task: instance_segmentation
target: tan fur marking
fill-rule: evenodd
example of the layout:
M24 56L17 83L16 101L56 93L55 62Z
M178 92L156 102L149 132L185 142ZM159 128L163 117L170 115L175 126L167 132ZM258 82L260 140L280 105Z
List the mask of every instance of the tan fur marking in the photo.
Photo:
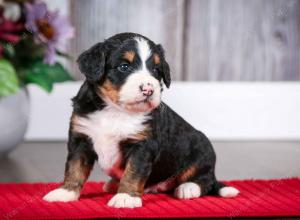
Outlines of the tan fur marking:
M155 65L160 64L160 59L159 55L155 53L153 56L154 64L157 64Z
M119 99L119 92L118 88L111 83L108 79L106 79L100 88L100 95L110 99L112 102L117 103L118 103Z
M80 128L82 126L79 121L80 119L79 120L80 115L79 117L76 113L73 112L70 120L70 131L82 136L84 137L86 136L79 131L77 130L81 130L77 128Z
M81 159L75 159L77 160L73 160L67 161L66 165L66 169L64 181L62 188L78 192L80 191L83 185L87 179L91 171L92 167L92 166L87 164Z
M133 51L127 51L123 54L123 58L129 62L132 63L135 57L135 52Z
M136 141L140 141L144 140L149 136L150 128L147 126L144 130L130 137L130 140Z
M146 181L147 180L141 177L138 177L134 169L130 160L129 160L126 165L126 166L123 177L121 178L118 190L118 193L126 193L132 196L141 196L144 192L144 188Z
M198 169L198 167L194 165L192 166L191 166L185 170L177 176L177 181L178 183L182 183L187 181L192 177L193 177Z
M76 114L74 113L73 113L70 120L70 131L74 131L74 126L78 125L77 120L78 122L78 118Z

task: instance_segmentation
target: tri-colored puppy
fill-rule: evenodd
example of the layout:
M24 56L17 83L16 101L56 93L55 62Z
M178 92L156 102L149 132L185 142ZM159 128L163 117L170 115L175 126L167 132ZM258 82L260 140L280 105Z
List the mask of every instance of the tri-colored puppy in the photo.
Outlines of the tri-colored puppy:
M216 156L209 140L204 134L195 129L165 104L161 102L162 82L169 88L171 81L169 66L165 59L163 48L142 35L131 33L121 33L95 45L80 55L78 59L79 69L87 77L77 95L73 99L73 112L70 124L68 148L68 154L63 185L47 194L44 199L48 201L73 201L79 198L80 192L92 169L96 159L101 167L112 179L103 186L105 191L118 193L108 202L109 206L120 208L126 207L131 208L142 206L141 196L145 192L161 192L174 191L175 198L184 199L190 199L209 194L219 195L223 197L234 197L240 192L232 187L228 187L217 181L214 172L215 168Z

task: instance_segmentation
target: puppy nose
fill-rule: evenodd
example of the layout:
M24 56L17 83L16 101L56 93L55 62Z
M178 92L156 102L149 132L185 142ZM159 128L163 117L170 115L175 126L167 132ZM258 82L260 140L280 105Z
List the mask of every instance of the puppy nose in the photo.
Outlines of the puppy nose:
M152 96L152 95L154 91L153 85L150 83L146 83L148 84L144 84L140 85L140 89L143 95L146 96Z

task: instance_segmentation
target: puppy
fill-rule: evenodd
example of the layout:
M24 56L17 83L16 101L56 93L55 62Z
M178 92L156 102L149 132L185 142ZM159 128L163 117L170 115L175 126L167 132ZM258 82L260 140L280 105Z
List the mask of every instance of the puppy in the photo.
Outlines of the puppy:
M120 208L133 208L142 206L141 196L145 193L156 193L173 191L176 198L183 199L191 199L210 194L225 197L234 197L240 192L232 187L228 187L216 180L215 171L216 156L209 140L204 134L194 128L165 104L161 102L162 84L169 88L171 81L169 66L165 59L163 48L142 35L131 33L121 33L95 45L80 55L78 59L79 68L86 78L78 93L73 99L73 112L70 123L68 147L68 154L63 185L47 194L43 199L51 202L56 201L68 202L76 200L80 197L80 192L92 169L95 161L99 163L104 172L111 177L110 181L104 185L104 190L112 193L117 192L108 203L109 206Z

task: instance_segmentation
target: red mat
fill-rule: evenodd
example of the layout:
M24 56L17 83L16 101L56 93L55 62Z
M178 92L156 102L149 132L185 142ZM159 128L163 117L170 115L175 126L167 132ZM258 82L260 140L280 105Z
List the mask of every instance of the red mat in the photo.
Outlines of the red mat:
M85 185L82 196L79 201L67 203L50 203L46 202L41 199L43 195L59 185L55 183L47 184L0 184L0 219L45 219L88 218L161 218L216 217L245 217L264 216L273 217L300 216L300 179L294 178L292 179L265 181L260 180L232 181L227 183L238 188L241 192L238 197L231 199L220 198L220 197L207 196L191 200L179 200L174 198L170 195L158 194L157 195L149 194L143 196L143 207L134 209L116 209L108 207L106 204L113 195L103 193L101 189L102 184L90 182Z

